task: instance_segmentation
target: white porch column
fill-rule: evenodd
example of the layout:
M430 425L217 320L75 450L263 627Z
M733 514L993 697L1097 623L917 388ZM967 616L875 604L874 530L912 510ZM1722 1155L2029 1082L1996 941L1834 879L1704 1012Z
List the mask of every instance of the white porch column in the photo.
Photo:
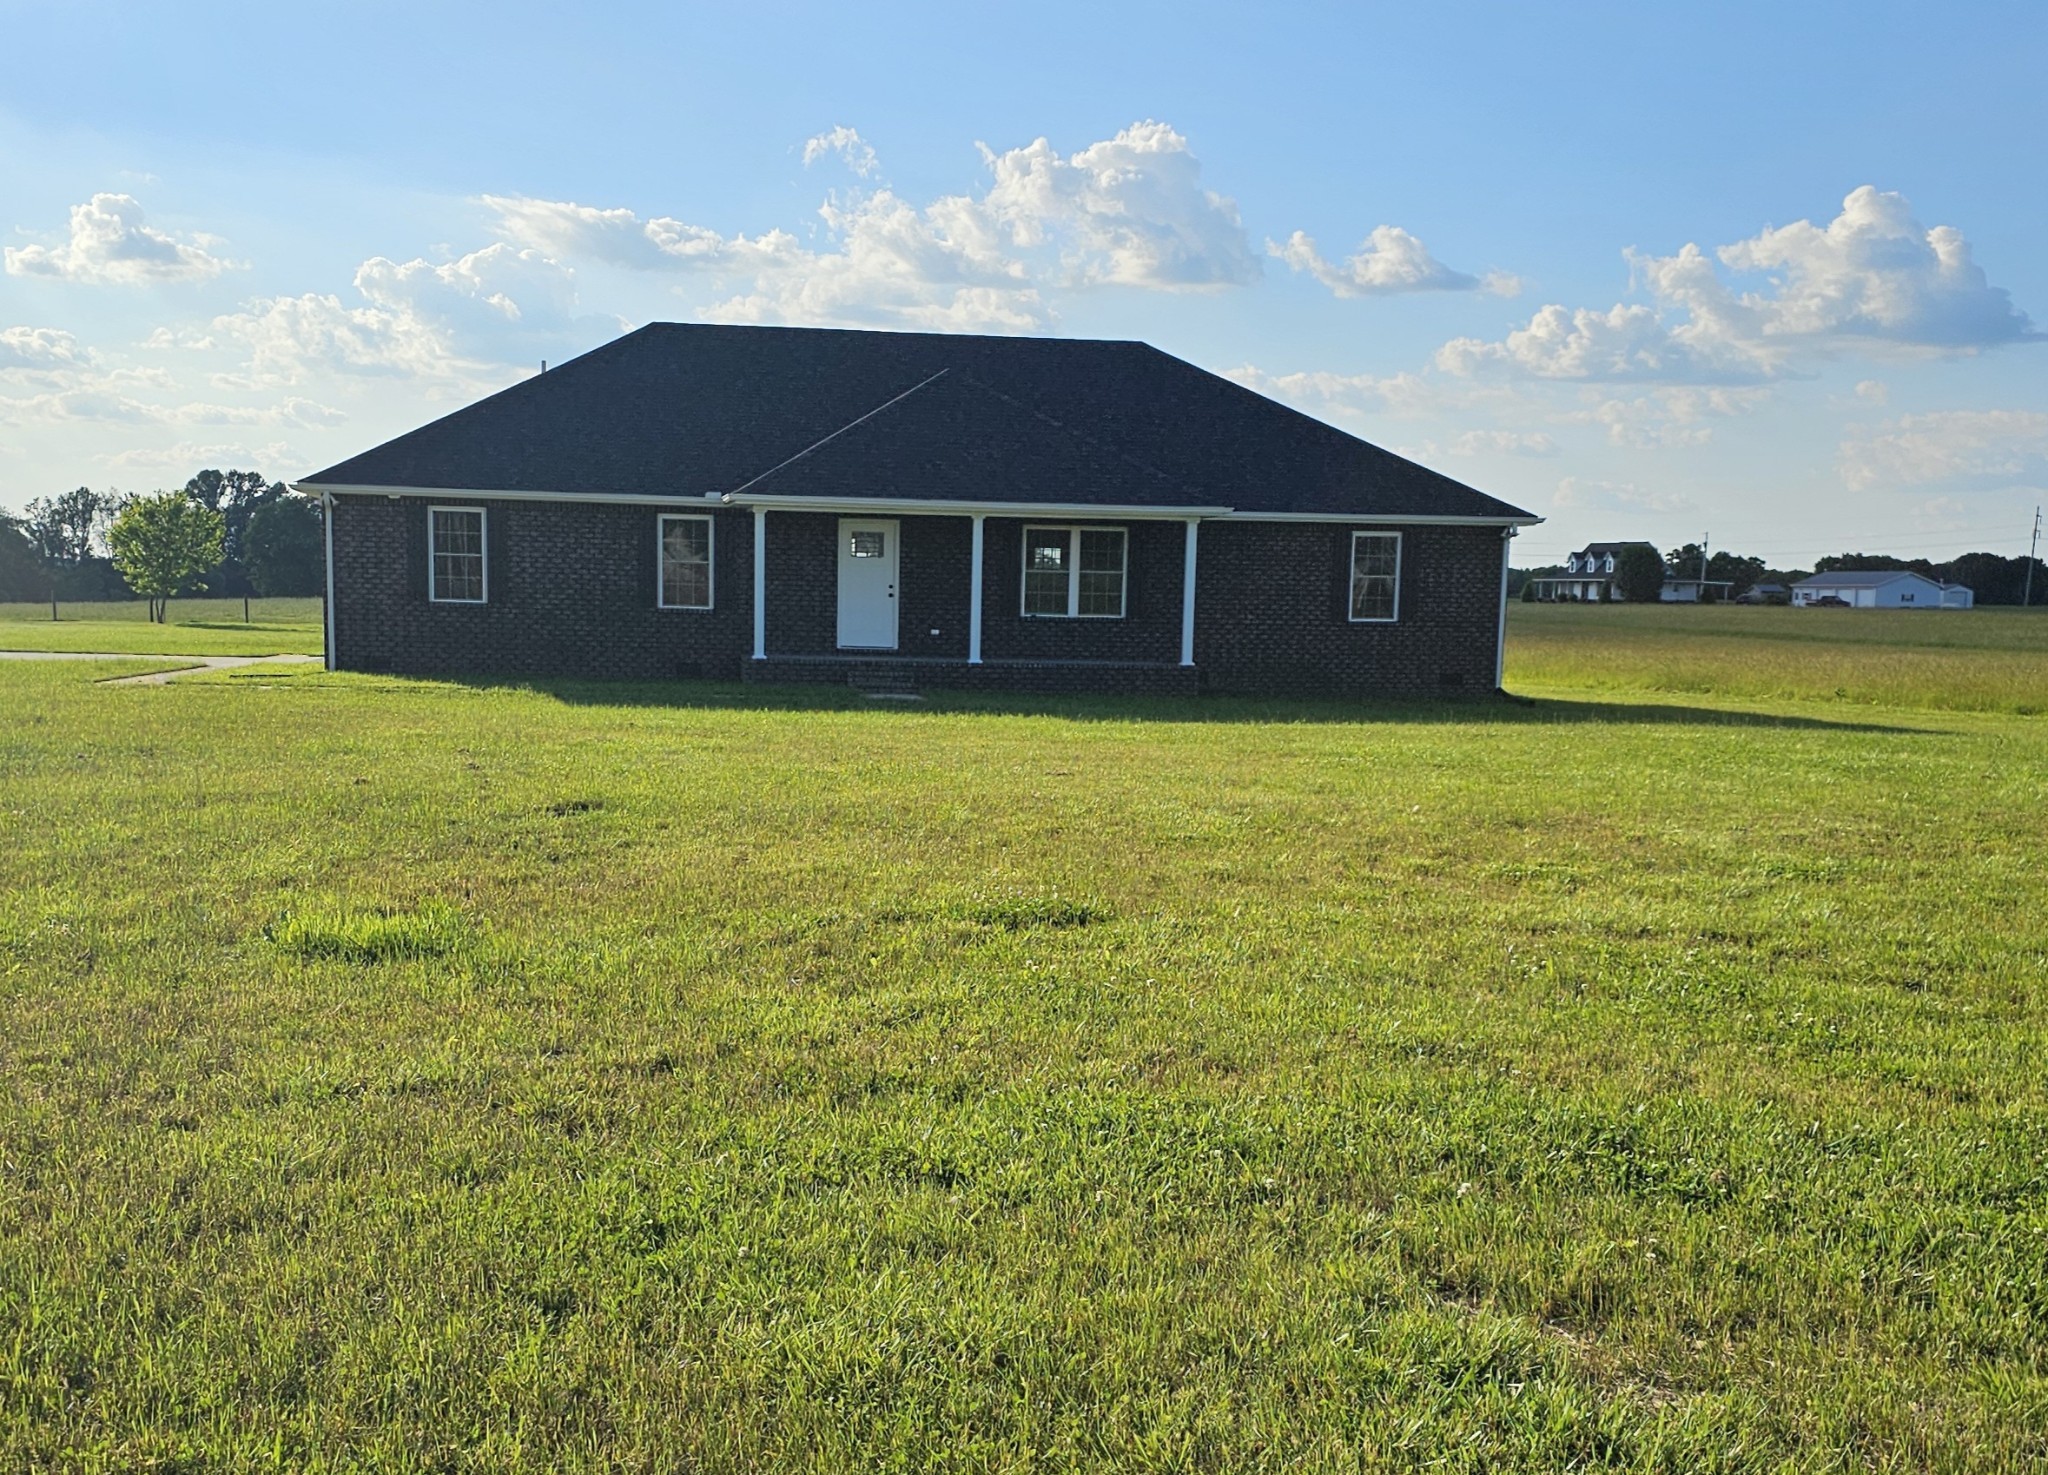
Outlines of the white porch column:
M753 579L752 602L753 624L753 660L765 660L765 632L766 628L765 607L766 565L765 542L765 507L757 505L754 509L753 524Z
M1194 664L1194 637L1198 518L1190 517L1185 519L1184 574L1180 665L1191 668Z
M975 513L972 517L968 664L982 664L983 601L984 597L984 526L985 514Z

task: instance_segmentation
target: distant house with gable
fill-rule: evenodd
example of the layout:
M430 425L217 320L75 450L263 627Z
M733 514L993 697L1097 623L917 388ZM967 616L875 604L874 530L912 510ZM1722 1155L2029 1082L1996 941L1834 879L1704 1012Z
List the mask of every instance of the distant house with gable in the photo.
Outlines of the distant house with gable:
M1570 554L1564 574L1534 577L1529 581L1534 587L1533 599L1539 602L1621 602L1625 599L1616 580L1621 554L1629 548L1644 548L1663 561L1653 543L1641 541L1597 542ZM1733 582L1679 577L1667 573L1659 596L1660 602L1697 602L1730 596Z
M1906 608L1970 609L1974 603L1974 591L1965 586L1937 581L1909 570L1844 571L1817 574L1793 584L1792 601L1796 607L1843 606L1858 608Z

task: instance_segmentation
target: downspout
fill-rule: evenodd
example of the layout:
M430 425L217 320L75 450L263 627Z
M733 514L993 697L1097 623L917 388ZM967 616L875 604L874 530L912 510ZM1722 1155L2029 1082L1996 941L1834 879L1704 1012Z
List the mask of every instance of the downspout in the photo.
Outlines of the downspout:
M1503 527L1496 656L1496 690L1504 693L1505 643L1507 614L1510 553L1512 542L1517 530L1512 526Z
M323 492L321 496L325 550L324 645L324 669L330 672L336 670L334 564L334 501L331 493Z

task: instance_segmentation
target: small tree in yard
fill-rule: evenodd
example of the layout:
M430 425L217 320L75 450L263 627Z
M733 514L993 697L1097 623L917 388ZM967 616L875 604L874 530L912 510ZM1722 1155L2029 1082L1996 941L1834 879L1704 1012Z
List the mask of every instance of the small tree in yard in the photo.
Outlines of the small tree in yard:
M1653 547L1631 544L1620 551L1616 563L1615 586L1622 598L1630 602L1655 603L1660 598L1666 575L1664 561Z
M184 590L196 578L221 563L223 524L221 515L178 492L134 499L123 511L106 534L115 566L131 589L149 600L149 618L156 623L164 622L168 599Z

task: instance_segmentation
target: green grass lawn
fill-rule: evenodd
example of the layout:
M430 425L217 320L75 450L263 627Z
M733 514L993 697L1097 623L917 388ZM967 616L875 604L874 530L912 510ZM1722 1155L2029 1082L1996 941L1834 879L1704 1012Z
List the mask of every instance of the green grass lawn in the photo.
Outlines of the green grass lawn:
M1373 708L945 699L873 710L849 695L688 686L479 686L265 671L111 689L78 664L0 666L0 1288L0 1468L651 1470L706 1468L2026 1470L2048 1457L2048 722L2016 714L2039 701L2034 625L1929 614L1891 642L1875 624L1816 639L1806 612L1703 611L1725 627L1517 613L1510 683L1538 700ZM1844 671L1959 671L1979 712L1896 677L1834 697ZM1654 648L1683 648L1713 683L1661 690ZM1954 668L1913 663L1971 619L2010 642L1946 648Z
M2048 714L2048 609L1987 608L1969 611L1842 610L1736 606L1515 604L1510 605L1509 685L1662 692L1771 699L1793 697L1885 706Z
M251 599L247 623L241 599L181 599L170 601L164 625L147 621L145 600L59 604L59 620L52 622L48 604L0 604L0 650L161 653L211 655L322 654L323 648L322 608L320 598Z

